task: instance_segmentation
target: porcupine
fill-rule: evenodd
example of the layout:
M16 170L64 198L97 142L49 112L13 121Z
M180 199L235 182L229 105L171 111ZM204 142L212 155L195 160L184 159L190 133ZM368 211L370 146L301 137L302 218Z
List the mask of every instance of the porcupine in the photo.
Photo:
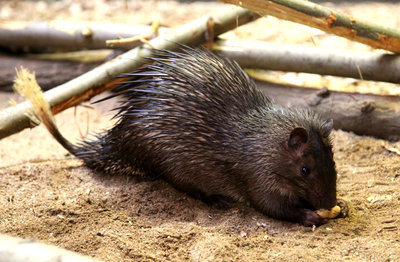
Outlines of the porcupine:
M268 216L279 219L298 222L306 226L319 225L326 222L314 211L321 208L328 209L336 205L336 173L331 144L329 137L332 129L332 120L325 121L310 110L290 109L277 105L257 88L255 84L236 62L223 58L203 49L183 47L181 52L154 50L154 57L149 59L151 63L138 70L122 75L129 78L117 87L116 95L123 97L118 108L116 124L106 132L97 134L94 139L86 139L75 145L66 140L48 115L40 116L50 132L61 145L92 169L107 174L141 174L150 179L162 178L178 189L211 204L225 206L234 201L245 201Z

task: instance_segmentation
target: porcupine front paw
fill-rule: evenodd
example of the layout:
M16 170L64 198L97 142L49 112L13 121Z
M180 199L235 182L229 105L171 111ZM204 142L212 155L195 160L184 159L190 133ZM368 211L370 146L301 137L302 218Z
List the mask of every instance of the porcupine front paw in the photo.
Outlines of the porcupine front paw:
M326 223L326 219L323 218L318 215L317 213L313 211L308 209L304 209L304 212L303 217L301 223L305 226L319 226L325 223Z

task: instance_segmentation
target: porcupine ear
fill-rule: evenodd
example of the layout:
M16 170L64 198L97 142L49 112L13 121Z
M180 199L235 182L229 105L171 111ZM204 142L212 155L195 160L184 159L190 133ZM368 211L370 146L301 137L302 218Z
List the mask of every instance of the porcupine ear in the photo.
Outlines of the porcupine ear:
M320 127L322 137L327 138L331 132L333 127L333 121L334 120L330 119L326 121L321 125L321 129Z
M308 140L308 132L302 127L296 127L291 131L288 142L288 146L290 150L297 150L301 148Z

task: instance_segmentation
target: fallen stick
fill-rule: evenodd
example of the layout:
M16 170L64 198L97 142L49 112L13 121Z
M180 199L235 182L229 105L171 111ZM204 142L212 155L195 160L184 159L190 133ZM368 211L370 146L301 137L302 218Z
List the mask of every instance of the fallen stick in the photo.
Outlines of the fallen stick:
M132 26L128 25L118 24L86 23L77 23L61 21L54 21L52 22L34 22L30 23L22 22L12 22L2 23L0 30L0 47L14 50L24 48L43 49L48 50L49 48L56 49L77 50L82 48L89 49L98 49L109 48L106 44L106 40L121 38L126 38L144 35L151 31L151 26L141 25ZM130 43L122 44L117 47L120 49L129 50L140 45L140 42L132 42ZM165 33L170 29L160 27L160 35Z
M60 248L50 245L45 244L38 241L16 238L1 234L0 237L0 261L5 262L11 262L32 261L40 262L38 261L56 262L60 261L69 262L99 262L99 260L89 257L81 255L77 253Z
M253 68L296 72L300 72L356 78L364 80L370 80L396 83L400 83L400 56L391 54L381 54L370 52L361 52L341 50L330 50L294 45L277 45L264 42L228 40L220 40L212 47L219 55L227 57L236 61L244 68Z
M369 45L370 47L385 49L396 53L400 53L400 32L399 30L378 25L368 21L362 21L354 18L349 15L322 6L305 0L220 0L220 1L237 5L249 9L262 15L271 15L279 18L317 28L326 32L330 33Z
M122 45L134 42L145 42L151 39L154 35L157 36L159 35L159 21L157 20L152 23L150 30L145 34L127 38L123 38L108 40L107 39L106 44L108 47L119 46L117 45Z
M144 58L152 55L151 49L138 47L129 51L106 63L64 84L45 92L44 97L50 104L53 114L59 113L67 108L77 105L104 91L113 87L115 83L121 81L121 79L112 79L122 73L131 71L147 62ZM178 28L171 30L167 33L149 41L151 47L162 49L168 49L172 50L179 47L178 43L193 45L197 45L205 42L205 33L210 16L206 16ZM4 110L0 111L0 139L20 131L28 127L33 127L34 125L26 114L32 110L30 103L24 102L14 107L10 107ZM254 19L252 12L238 7L227 6L219 10L212 15L214 35L218 35Z
M334 129L340 129L353 132L359 135L367 135L392 141L396 141L400 140L400 96L384 96L365 94L336 92L323 89L300 88L268 83L269 82L256 81L257 86L265 93L275 101L283 106L299 108L310 108L321 115L324 118L328 119L333 118Z

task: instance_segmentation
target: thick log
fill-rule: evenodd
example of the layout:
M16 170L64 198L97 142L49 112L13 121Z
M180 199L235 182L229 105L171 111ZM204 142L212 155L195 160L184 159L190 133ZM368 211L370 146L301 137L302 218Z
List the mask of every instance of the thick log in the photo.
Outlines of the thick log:
M316 89L304 88L285 86L258 81L256 81L259 88L265 93L278 103L288 107L311 108L326 119L333 118L334 128L354 132L355 134L372 136L392 141L396 141L400 140L400 96L382 96L366 94L335 92L324 89L320 90Z
M105 40L116 39L120 37L124 38L142 35L147 33L151 30L151 26L140 25L130 26L132 25L93 23L78 23L59 21L51 22L34 22L30 23L22 22L11 22L3 23L0 29L0 47L10 49L16 51L25 50L45 50L49 51L55 49L78 50L83 48L88 49L99 49L108 48ZM131 42L117 47L127 50L131 49L140 45L140 42ZM160 28L160 34L169 30L166 28Z
M298 45L279 45L258 41L221 40L216 42L213 48L219 55L224 56L236 61L244 68L253 68L294 72L300 72L356 78L366 80L381 81L395 83L400 83L400 56L393 54L381 54L374 52L366 52L346 50L328 50L315 47L309 47Z

